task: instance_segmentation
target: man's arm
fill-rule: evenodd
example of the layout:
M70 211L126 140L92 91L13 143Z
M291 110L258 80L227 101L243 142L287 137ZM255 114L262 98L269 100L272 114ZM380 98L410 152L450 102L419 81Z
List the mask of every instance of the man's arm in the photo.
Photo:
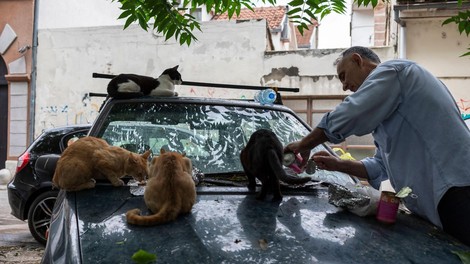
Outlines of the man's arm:
M361 178L368 179L368 173L365 166L361 161L353 160L343 160L337 157L332 155L326 151L321 151L316 153L312 157L319 169L322 169L332 171L337 171L341 172Z
M305 165L310 157L310 150L319 145L329 140L322 129L316 127L306 136L299 141L293 142L288 144L284 149L284 153L289 152L300 153L303 159L301 167Z

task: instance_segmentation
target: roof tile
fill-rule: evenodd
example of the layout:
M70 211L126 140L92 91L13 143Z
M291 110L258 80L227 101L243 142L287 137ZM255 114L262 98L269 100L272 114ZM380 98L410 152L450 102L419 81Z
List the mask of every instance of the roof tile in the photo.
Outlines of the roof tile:
M246 8L241 9L240 14L237 18L235 13L233 18L231 19L242 20L262 19L264 18L267 22L270 30L276 29L280 29L283 22L284 17L286 14L287 10L286 6L276 6L272 7L263 7L253 8L254 12ZM219 15L215 15L211 20L228 20L228 16L227 12Z

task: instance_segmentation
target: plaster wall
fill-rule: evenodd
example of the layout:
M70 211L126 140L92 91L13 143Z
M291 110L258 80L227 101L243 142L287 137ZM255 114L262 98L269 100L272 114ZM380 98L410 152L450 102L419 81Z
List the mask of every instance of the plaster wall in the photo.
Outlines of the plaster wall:
M189 47L180 45L171 40L164 43L164 37L144 30L137 26L133 26L123 31L121 26L57 29L44 29L39 31L37 94L36 105L36 133L40 133L43 129L56 126L92 122L96 116L103 98L88 98L88 92L105 93L108 79L92 79L92 72L112 74L133 73L157 77L164 69L178 65L184 81L302 88L300 93L287 93L282 96L305 94L343 94L340 83L335 77L336 71L333 63L343 49L291 51L287 52L265 52L266 42L266 20L237 23L230 21L214 21L204 22L202 26L203 33L196 36L200 39ZM177 90L181 96L190 96L232 98L252 98L254 91L200 87L177 86ZM393 54L390 48L376 49L382 58L392 58Z
M432 72L439 77L466 77L470 76L470 56L462 57L459 56L466 52L470 44L470 39L464 34L460 35L455 24L442 25L443 19L437 19L433 20L406 20L406 32L407 58L419 62Z
M372 8L368 9L359 9L354 11L351 21L352 29L351 28L352 41L351 46L364 46L369 47L374 46L374 12Z
M31 98L29 97L32 59L33 33L34 1L29 1L1 0L0 5L0 55L7 68L5 79L8 83L7 113L4 112L0 113L3 117L7 116L7 122L1 122L2 129L6 128L6 134L1 135L7 138L2 138L2 151L0 168L6 168L10 171L10 175L13 175L16 165L16 159L26 148L29 144L30 140L29 126L30 122L29 109ZM3 98L2 103L6 102ZM6 156L6 160L2 159Z
M344 48L351 47L350 21L351 22L351 0L346 0L345 3L347 10L345 14L331 13L324 18L319 22L318 31L318 49Z
M424 66L439 78L447 85L460 107L462 112L470 114L470 56L459 57L466 52L470 44L470 39L464 34L460 35L455 24L450 24L442 26L443 19L413 19L406 20L406 31L407 59L413 60Z
M164 43L164 36L142 30L139 26L133 26L123 31L121 26L85 28L51 29L39 30L38 66L35 133L40 133L44 128L77 123L88 123L93 122L103 98L90 98L86 96L88 92L105 93L108 79L92 79L92 72L112 74L131 73L158 77L167 68L180 65L179 69L184 81L258 85L262 74L263 64L262 58L266 45L266 24L264 20L241 23L225 21L205 22L203 26L204 33L196 35L200 39L189 47L177 44L173 39ZM253 95L250 90L247 94L231 89L226 90L201 87L178 86L177 89L181 96L225 97L238 98Z
M0 34L4 30L6 23L12 28L16 35L16 39L8 48L2 56L9 69L10 63L24 56L27 72L22 73L30 73L31 65L31 56L25 56L18 51L22 47L27 45L32 46L32 30L34 6L30 1L14 1L2 0L0 3ZM25 51L29 54L31 53L31 49Z
M65 1L61 0L40 0L39 3L38 28L41 29L64 28L84 27L103 26L122 25L125 23L125 19L118 20L121 10L119 9L120 5L117 1L105 0L69 0Z

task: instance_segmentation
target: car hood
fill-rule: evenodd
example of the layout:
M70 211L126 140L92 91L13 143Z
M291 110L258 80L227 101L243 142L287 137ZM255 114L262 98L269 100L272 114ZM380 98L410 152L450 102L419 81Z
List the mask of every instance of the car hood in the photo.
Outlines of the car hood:
M44 260L62 260L66 263L77 262L78 258L83 263L132 263L131 256L141 249L156 255L158 263L310 263L314 262L343 263L351 262L380 263L394 262L435 263L442 261L460 263L459 257L451 252L454 250L469 250L430 224L412 215L399 214L396 223L391 225L378 222L374 217L360 217L329 204L327 188L319 188L306 191L284 191L283 201L279 203L258 200L244 188L199 188L197 201L190 214L182 215L171 223L148 227L135 226L127 224L125 214L129 210L139 207L145 215L149 213L142 198L133 187L98 186L94 189L63 194L62 209L55 217L56 224L51 226L51 232L55 232L55 239L48 242ZM70 221L68 225L63 222Z

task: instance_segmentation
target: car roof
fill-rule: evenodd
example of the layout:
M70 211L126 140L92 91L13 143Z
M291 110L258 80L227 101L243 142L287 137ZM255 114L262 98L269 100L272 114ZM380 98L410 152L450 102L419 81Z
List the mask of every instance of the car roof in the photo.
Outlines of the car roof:
M103 106L108 105L113 103L134 102L160 102L197 104L216 105L229 105L247 107L256 107L276 109L277 110L293 112L293 110L281 104L263 105L253 100L247 99L230 99L218 98L196 97L179 97L181 96L165 97L144 96L135 98L127 99L120 99L110 98L104 102Z
M68 131L84 129L89 129L91 128L91 124L71 124L73 125L60 126L58 127L48 128L44 130L44 133L48 133L62 131Z

